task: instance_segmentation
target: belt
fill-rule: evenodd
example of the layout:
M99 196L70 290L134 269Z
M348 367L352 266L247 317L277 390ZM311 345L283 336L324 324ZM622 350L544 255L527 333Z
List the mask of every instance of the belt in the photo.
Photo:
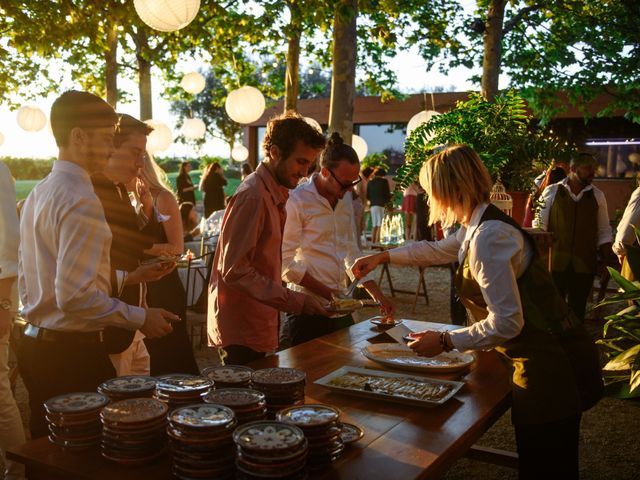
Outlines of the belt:
M31 324L27 324L24 329L24 335L41 341L49 342L93 344L98 344L103 342L103 331L85 332L61 331L53 330L40 327Z

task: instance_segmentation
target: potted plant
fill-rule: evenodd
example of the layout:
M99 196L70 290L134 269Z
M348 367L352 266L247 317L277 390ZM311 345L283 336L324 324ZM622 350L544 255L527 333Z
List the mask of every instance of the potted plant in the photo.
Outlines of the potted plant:
M395 179L398 188L404 188L416 179L423 163L430 155L435 146L450 144L465 144L471 147L477 152L495 181L500 179L514 199L514 218L522 222L527 195L532 190L534 178L554 160L558 161L568 159L572 148L549 133L534 127L531 114L528 112L525 101L513 91L508 91L489 102L478 93L471 93L467 101L457 103L455 108L446 113L432 117L430 121L417 127L405 141L405 162L398 172Z

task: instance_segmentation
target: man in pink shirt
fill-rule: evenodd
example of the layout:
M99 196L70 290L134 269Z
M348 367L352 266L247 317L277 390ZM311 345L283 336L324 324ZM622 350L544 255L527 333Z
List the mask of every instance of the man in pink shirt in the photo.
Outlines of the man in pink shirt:
M308 175L309 167L314 164L325 143L325 137L297 114L290 112L270 120L267 125L262 147L266 157L254 173L246 178L230 201L226 209L216 250L211 278L208 307L208 333L210 345L225 348L225 364L243 364L260 358L278 347L279 311L329 316L324 306L314 297L290 290L283 286L281 279L282 258L281 254L282 234L286 218L285 204L288 198L288 190L296 187L300 180Z

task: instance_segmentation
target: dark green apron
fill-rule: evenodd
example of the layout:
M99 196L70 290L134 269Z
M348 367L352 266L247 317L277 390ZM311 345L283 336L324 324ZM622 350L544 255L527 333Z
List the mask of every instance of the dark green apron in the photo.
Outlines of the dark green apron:
M514 424L524 425L550 422L571 416L592 407L602 396L603 387L597 350L593 341L568 307L557 291L550 275L539 259L533 240L517 223L493 205L489 205L480 221L497 220L507 223L520 231L533 249L534 255L530 264L518 280L518 284L524 319L524 327L518 336L495 348L500 353L508 360L512 368L512 420ZM457 272L455 282L461 301L471 312L476 321L483 320L488 315L487 306L477 281L473 278L469 265L468 251Z

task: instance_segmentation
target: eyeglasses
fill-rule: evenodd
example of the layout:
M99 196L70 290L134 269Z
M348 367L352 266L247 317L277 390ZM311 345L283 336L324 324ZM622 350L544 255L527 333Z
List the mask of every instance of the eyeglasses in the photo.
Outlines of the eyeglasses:
M355 186L363 180L361 176L356 180L352 182L346 184L342 182L339 180L331 169L328 169L331 175L341 187L343 190L347 190Z

